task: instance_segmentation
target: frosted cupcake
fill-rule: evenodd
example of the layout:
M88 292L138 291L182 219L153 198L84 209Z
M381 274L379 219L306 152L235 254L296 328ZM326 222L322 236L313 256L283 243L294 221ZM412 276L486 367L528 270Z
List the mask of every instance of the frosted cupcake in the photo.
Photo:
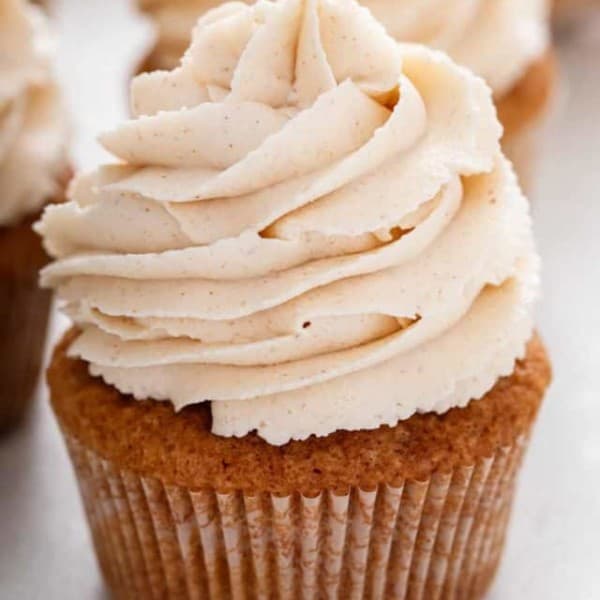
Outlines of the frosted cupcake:
M100 139L120 161L76 179L67 204L48 208L37 228L57 261L43 271L42 284L54 288L75 325L56 350L48 373L52 402L75 466L100 565L117 597L200 597L479 598L488 587L500 558L518 465L550 375L545 351L533 331L533 306L538 290L538 265L526 201L499 146L500 128L488 86L441 53L415 45L398 45L366 10L350 0L286 0L277 3L227 4L205 15L179 68L137 77L131 90L135 118Z
M552 15L554 24L561 28L568 27L582 21L586 17L592 16L596 18L600 18L600 0L553 0L553 8Z
M4 0L0 9L0 320L0 430L6 429L22 416L33 391L39 370L45 335L50 296L37 288L37 273L47 260L39 239L30 228L44 204L62 198L67 172L65 119L59 92L53 78L50 64L53 52L53 43L44 18L39 10L20 0Z
M501 122L504 128L503 147L505 153L512 161L522 184L527 187L532 181L540 123L548 107L555 78L555 66L550 50L548 0L527 0L516 2L510 0L364 0L363 4L382 22L392 36L402 42L417 42L445 51L458 62L467 66L486 80L493 90ZM151 15L157 30L157 44L143 65L143 70L169 69L176 66L189 41L191 32L198 17L217 4L219 0L140 0L141 7Z

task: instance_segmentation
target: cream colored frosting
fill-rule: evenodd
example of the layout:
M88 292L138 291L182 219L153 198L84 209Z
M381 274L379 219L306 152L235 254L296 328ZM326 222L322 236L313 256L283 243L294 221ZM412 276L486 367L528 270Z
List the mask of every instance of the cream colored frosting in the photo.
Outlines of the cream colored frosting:
M59 92L52 77L50 62L54 51L53 42L48 30L46 21L39 9L19 0L3 0L0 6L0 225L14 225L26 215L36 212L57 190L57 178L66 166L66 122Z
M175 67L179 62L180 58L190 42L191 32L198 18L209 10L223 4L223 0L138 0L141 8L151 14L159 45L159 52L155 55L156 67L168 69Z
M524 75L528 67L545 52L549 41L549 0L426 0L361 0L398 41L422 43L447 52L458 62L467 66L486 80L498 97L504 94ZM142 7L152 12L160 42L160 52L157 57L162 68L171 68L177 64L190 39L190 33L198 17L221 2L218 0L141 0Z
M444 411L484 395L500 376L510 373L532 332L532 307L538 290L538 262L532 239L528 206L499 147L500 131L488 86L442 54L417 45L397 45L363 7L350 0L285 0L277 3L227 4L207 14L197 25L192 44L178 69L138 76L132 86L133 119L100 138L105 147L122 161L79 177L71 187L69 204L49 207L37 227L57 261L43 271L42 284L56 289L68 313L83 331L69 351L89 362L91 373L135 397L171 401L177 408L211 399L214 433L239 436L253 430L274 445L342 429L375 428L423 411Z
M454 60L468 67L485 79L498 96L508 91L525 73L528 67L545 52L549 39L549 0L445 0L361 0L384 25L390 34L399 40L423 43L448 52Z

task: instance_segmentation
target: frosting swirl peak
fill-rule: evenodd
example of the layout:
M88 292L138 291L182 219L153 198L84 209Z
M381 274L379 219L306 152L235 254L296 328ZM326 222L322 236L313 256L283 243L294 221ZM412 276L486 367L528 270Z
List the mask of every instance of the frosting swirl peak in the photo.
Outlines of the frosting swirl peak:
M91 372L135 397L170 400L176 407L211 400L215 434L242 435L253 430L274 445L343 429L371 428L394 423L418 411L443 411L485 394L498 377L510 371L531 333L531 305L537 290L537 260L533 248L527 205L499 148L500 129L487 85L440 53L413 45L397 45L365 8L350 0L286 0L256 4L228 3L206 14L197 24L191 45L176 70L142 75L132 83L133 119L101 137L104 146L122 161L76 179L69 204L48 208L37 228L58 260L43 271L42 283L55 289L82 332L70 351L90 363Z
M457 62L466 66L485 79L498 98L510 91L531 65L547 50L550 38L549 31L550 0L424 0L361 0L397 41L421 43L446 52ZM189 42L191 29L200 15L220 4L223 0L138 0L141 8L150 12L157 30L158 45L151 58L155 63L169 68L177 64Z

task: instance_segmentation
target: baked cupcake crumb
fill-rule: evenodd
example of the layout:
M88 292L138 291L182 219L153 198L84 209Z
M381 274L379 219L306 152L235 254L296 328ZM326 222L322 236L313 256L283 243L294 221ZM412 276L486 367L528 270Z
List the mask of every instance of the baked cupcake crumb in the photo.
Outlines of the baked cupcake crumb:
M134 400L89 374L86 362L67 357L67 348L77 334L74 329L67 333L55 351L48 373L53 406L61 424L71 435L100 455L128 470L152 475L164 481L194 489L209 487L225 492L237 490L286 494L297 489L308 496L326 488L342 493L351 485L370 490L383 481L392 484L406 478L418 480L429 477L433 470L446 471L460 465L469 465L528 434L551 376L551 369L544 346L537 335L529 342L525 359L517 361L512 375L500 379L482 399L472 401L464 408L454 408L443 414L417 414L393 427L383 426L374 431L339 431L324 437L313 437L303 441L292 441L283 446L272 446L253 433L237 439L211 434L210 402L189 406L176 414L170 403Z

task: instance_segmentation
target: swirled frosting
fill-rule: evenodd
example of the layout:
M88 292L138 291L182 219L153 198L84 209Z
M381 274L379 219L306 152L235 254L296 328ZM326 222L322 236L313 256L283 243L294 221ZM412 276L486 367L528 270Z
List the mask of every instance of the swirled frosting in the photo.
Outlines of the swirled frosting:
M487 81L498 97L504 94L522 77L530 65L545 52L549 39L549 0L426 0L360 0L398 41L422 43L447 52L456 61L467 66ZM191 31L198 17L221 2L221 0L140 0L142 7L152 13L161 47L157 57L162 68L170 68L177 63L189 41Z
M3 0L0 8L0 226L15 224L26 215L36 212L57 190L57 179L66 166L66 123L58 89L53 80L50 63L54 51L53 44L45 19L38 9L21 0Z
M498 97L504 94L523 76L529 66L546 51L549 39L549 0L431 0L361 0L384 25L390 34L398 40L423 43L448 52L453 59L468 67L487 81Z
M154 68L170 69L177 65L190 42L191 32L198 18L209 10L223 4L223 0L138 0L139 7L151 16L158 43L158 51L154 55Z
M444 411L484 395L501 375L509 374L532 332L532 307L538 288L538 268L526 202L499 147L500 131L488 86L442 54L417 45L397 45L371 15L352 0L287 0L254 4L229 3L209 13L198 23L192 44L177 69L138 76L131 89L135 117L100 139L121 162L79 177L70 188L71 202L48 208L37 228L58 260L43 271L42 284L55 288L81 332L69 352L89 362L92 373L134 397L171 401L176 408L210 400L215 434L240 436L254 430L273 445L344 429L365 429L396 423L418 411Z

